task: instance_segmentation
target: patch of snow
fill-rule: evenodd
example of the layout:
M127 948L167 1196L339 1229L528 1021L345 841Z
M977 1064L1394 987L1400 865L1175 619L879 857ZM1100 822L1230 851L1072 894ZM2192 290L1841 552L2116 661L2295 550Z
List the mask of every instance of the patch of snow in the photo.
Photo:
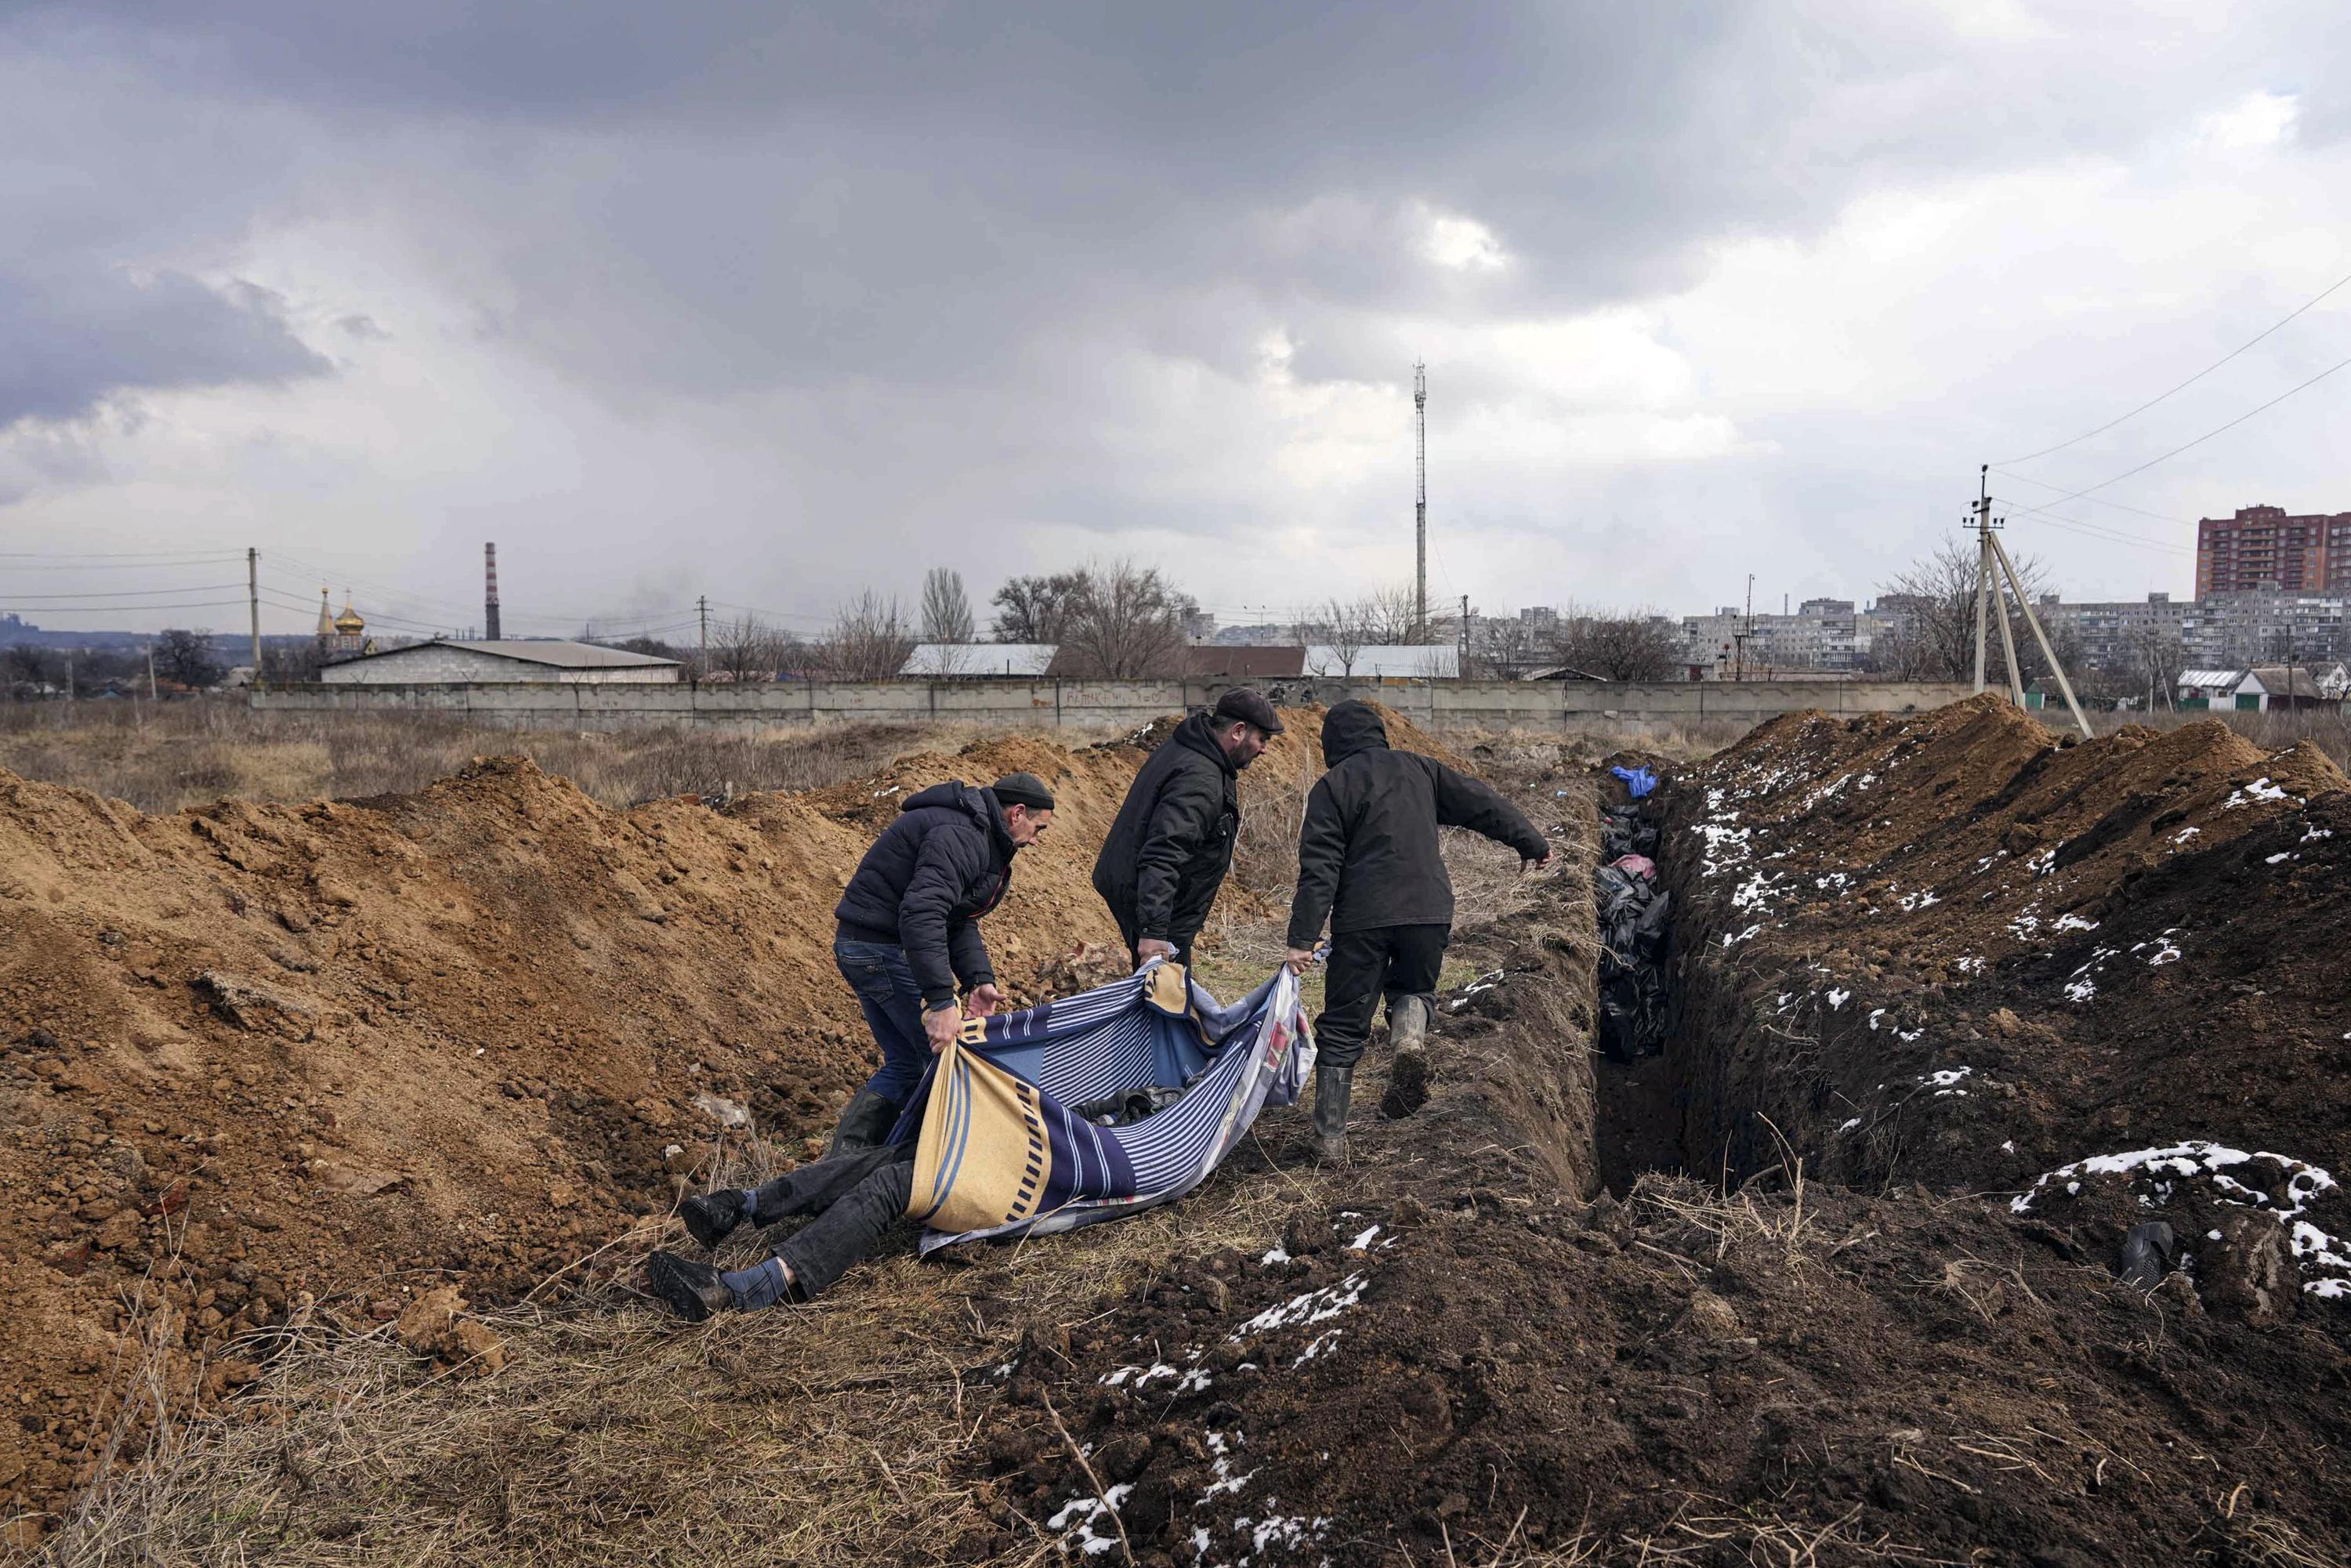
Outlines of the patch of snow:
M1852 1118L1842 1124L1838 1129L1839 1134L1848 1132L1861 1125L1862 1118L1857 1116Z
M1047 1521L1048 1528L1062 1532L1074 1527L1077 1532L1073 1542L1085 1556L1095 1556L1109 1552L1121 1544L1121 1537L1114 1531L1108 1535L1097 1535L1092 1527L1106 1514L1114 1514L1134 1488L1130 1482L1113 1485L1101 1498L1090 1495L1073 1499Z
M2306 843L2333 837L2332 830L2314 827L2307 830L2299 841Z
M1366 1274L1357 1270L1333 1285L1302 1293L1256 1315L1226 1337L1230 1343L1240 1343L1256 1335L1290 1326L1322 1322L1361 1302Z
M1267 1267L1289 1263L1291 1260L1290 1255L1279 1244L1266 1250L1261 1259L1261 1265Z
M1722 946L1728 948L1740 942L1750 939L1761 933L1763 926L1759 923L1749 926L1740 932L1723 934Z
M1379 1224L1374 1223L1346 1244L1346 1249L1360 1251L1367 1249L1373 1240L1379 1233L1382 1228Z
M2193 825L2189 825L2181 828L2178 833L2174 835L2172 841L2175 846L2185 844L2189 839L2200 833L2200 829Z
M1827 994L1827 1000L1833 1010L1841 1009L1842 1005L1851 997L1852 993L1848 989L1832 988Z
M2060 916L2052 926L2053 932L2061 933L2071 930L2088 931L2097 929L2099 923L2087 920L2074 914L2067 913Z

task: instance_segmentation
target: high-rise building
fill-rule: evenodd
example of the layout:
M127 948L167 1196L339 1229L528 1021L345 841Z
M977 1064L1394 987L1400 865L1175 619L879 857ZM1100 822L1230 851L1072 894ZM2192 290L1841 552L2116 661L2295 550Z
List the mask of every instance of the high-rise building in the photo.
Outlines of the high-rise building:
M2231 519L2199 519L2197 552L2197 597L2264 590L2313 594L2351 591L2351 513L2290 516L2275 506L2258 505L2240 508Z

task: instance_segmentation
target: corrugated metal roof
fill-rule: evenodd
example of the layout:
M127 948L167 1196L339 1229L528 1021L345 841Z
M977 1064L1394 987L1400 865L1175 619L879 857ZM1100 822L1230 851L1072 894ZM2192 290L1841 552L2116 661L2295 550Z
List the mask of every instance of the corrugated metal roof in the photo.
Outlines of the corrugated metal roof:
M562 640L521 640L468 641L436 639L425 643L365 654L343 664L377 660L433 648L447 648L559 668L587 669L676 667L679 661L603 646Z
M1416 679L1457 677L1459 670L1458 644L1426 644L1369 645L1357 649L1352 661L1343 659L1333 645L1308 645L1303 671L1311 675L1367 679L1392 678Z
M918 643L899 671L902 677L1040 676L1046 674L1059 645L1049 643Z

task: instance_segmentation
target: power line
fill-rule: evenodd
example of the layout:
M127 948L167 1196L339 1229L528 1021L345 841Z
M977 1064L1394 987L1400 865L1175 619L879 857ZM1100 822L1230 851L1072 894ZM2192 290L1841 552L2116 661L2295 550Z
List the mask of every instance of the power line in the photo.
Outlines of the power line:
M2001 460L1992 466L2031 461L2063 450L2115 428L2157 405L2235 359L2325 299L2351 281L2349 272L2315 296L2232 351L2173 387L2105 424L2069 440L2022 456Z
M2155 520L2191 528L2196 526L2196 520L2179 517L2098 497L2083 497L2092 505L2131 513ZM2011 472L1993 465L1990 472L2001 474L2005 477L2055 493L2063 493L2064 486Z
M2003 515L2011 517L2035 517L2040 523L2105 542L2180 555L2194 556L2194 549L2110 530L2095 523L2048 514L2044 508L2026 506L2005 497L1993 497L2004 506L2016 508Z
M2309 379L2231 421L2158 456L2090 486L2072 492L2049 505L2054 506L2083 497L2143 472L2186 452L2282 402L2350 365L2351 358L2346 358Z
M153 598L160 595L243 588L245 584L233 582L221 584L184 585L147 590L44 594L11 594L7 596L10 602L29 602L70 600L74 601ZM138 605L124 605L125 609L136 609Z

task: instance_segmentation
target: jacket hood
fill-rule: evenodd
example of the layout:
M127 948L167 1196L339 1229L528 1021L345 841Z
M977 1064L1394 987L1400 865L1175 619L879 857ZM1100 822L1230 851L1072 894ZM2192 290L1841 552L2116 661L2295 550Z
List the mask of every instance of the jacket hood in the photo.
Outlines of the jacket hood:
M996 852L1008 861L1015 852L1001 808L991 790L953 779L929 787L904 800L901 813L922 809L944 809L959 811L969 819L987 835Z
M1175 743L1182 744L1210 758L1228 774L1235 774L1238 771L1213 734L1215 727L1213 715L1206 710L1189 715L1180 723L1172 738Z
M1365 703L1352 699L1336 704L1326 715L1322 732L1322 748L1325 767L1337 765L1343 759L1363 750L1387 748L1389 743L1384 725L1375 708Z

